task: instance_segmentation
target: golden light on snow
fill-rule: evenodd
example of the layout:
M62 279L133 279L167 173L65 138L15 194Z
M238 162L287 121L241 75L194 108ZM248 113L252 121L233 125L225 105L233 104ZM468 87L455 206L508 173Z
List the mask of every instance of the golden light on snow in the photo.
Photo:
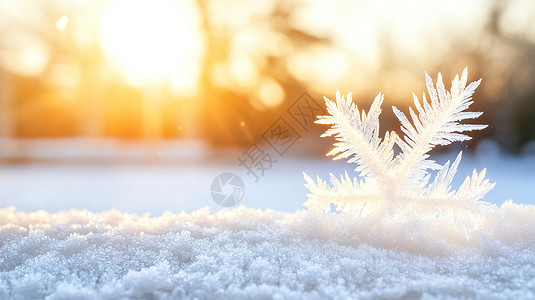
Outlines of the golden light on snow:
M127 82L132 85L139 86L168 83L175 92L186 94L195 93L200 72L200 63L204 46L200 28L200 18L194 1L182 1L160 0L155 1L141 0L130 1L126 0L117 0L105 9L100 20L100 43L113 65L121 70Z

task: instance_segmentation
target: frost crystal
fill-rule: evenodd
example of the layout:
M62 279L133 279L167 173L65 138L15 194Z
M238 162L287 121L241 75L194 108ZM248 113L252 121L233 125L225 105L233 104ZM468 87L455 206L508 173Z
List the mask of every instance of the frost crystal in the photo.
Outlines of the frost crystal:
M360 178L351 178L347 173L339 179L331 173L330 186L318 177L316 182L305 173L306 186L311 191L305 204L310 210L330 211L332 204L339 211L360 215L379 214L403 219L412 216L424 221L429 221L438 217L449 218L456 229L463 231L468 235L470 231L477 228L477 220L481 210L489 205L481 200L494 186L485 178L485 169L479 173L474 170L472 177L467 177L458 190L452 190L451 183L461 159L461 152L453 163L447 162L442 166L429 159L428 152L438 145L446 145L458 141L465 141L471 139L463 132L484 129L487 125L462 124L461 121L478 117L483 113L466 111L473 102L472 96L482 79L467 84L467 68L460 77L456 76L452 83L450 91L446 90L439 72L435 89L430 75L425 73L430 102L426 99L425 92L421 103L413 93L414 109L409 107L410 119L397 108L393 107L394 114L399 119L404 136L400 137L394 132L386 132L384 138L379 137L379 118L384 97L380 92L373 102L368 113L360 110L353 101L350 93L345 97L337 91L335 102L325 98L329 116L318 116L317 124L332 125L321 137L335 136L334 149L327 153L336 159L347 158L349 163L355 163ZM430 183L430 170L439 170L434 179ZM394 155L394 144L401 149L399 155Z

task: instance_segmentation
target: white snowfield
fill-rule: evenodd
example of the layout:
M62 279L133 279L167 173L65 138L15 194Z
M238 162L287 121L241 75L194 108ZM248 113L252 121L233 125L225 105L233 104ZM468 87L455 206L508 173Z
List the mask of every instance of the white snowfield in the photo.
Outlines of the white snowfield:
M12 207L0 210L0 299L7 299L230 299L412 299L416 298L433 299L461 298L492 299L535 299L535 207L506 202L499 208L494 206L482 212L478 220L479 229L469 234L469 239L447 220L438 219L427 225L411 219L386 219L377 214L356 218L348 214L319 214L308 211L288 213L242 207L210 213L208 207L191 213L166 213L159 217L140 216L112 211L102 213L74 210L52 214L44 211L32 213L19 212Z

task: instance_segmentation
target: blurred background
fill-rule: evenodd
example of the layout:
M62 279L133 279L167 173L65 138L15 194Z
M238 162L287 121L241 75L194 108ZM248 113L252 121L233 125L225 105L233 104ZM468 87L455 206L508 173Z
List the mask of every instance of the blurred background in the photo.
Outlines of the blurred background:
M358 103L366 109L379 91L386 95L381 123L384 131L400 127L388 107L394 104L406 112L414 91L419 97L425 89L424 69L434 78L442 71L447 86L456 74L469 66L469 81L484 78L476 93L472 110L485 112L476 122L490 125L488 129L473 134L474 140L447 150L464 149L469 152L468 165L481 169L493 161L509 159L513 168L497 164L495 174L519 185L494 195L496 204L510 198L514 189L525 203L535 180L535 89L535 2L530 0L422 1L337 1L268 0L254 1L232 0L0 0L0 207L11 205L28 210L82 208L98 211L114 208L139 213L147 211L157 215L165 210L191 210L208 205L214 207L208 192L212 178L224 170L235 171L247 179L251 175L236 159L255 143L277 118L288 114L287 109L305 93L322 105L322 96L333 98L337 88L344 93L351 92ZM300 170L320 173L346 167L323 158L333 141L318 138L324 127L312 125L296 130L300 140L259 181L254 179L244 205L293 211L306 199ZM289 195L275 194L283 186L296 186Z

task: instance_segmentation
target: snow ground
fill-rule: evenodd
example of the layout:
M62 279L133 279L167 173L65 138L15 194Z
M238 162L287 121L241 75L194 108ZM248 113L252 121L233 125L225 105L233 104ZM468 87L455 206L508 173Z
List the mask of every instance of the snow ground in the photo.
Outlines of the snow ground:
M439 233L435 230L445 224L434 225L431 229L412 222L403 223L379 218L365 218L358 221L342 215L319 215L303 211L292 214L241 207L211 214L207 208L190 214L166 214L155 218L125 214L115 211L96 214L85 211L66 211L56 214L41 212L28 214L11 208L0 210L0 298L25 299L176 299L187 298L210 299L410 299L419 298L430 299L465 298L488 299L531 299L535 297L535 209L509 204L499 212L489 213L481 223L482 228L468 241ZM492 226L494 218L500 218L504 224Z
M318 174L326 179L329 172L340 174L350 169L350 165L325 159L282 158L257 183L233 160L190 159L186 152L186 159L156 161L152 163L81 163L76 160L60 163L0 164L0 207L17 206L0 210L0 299L125 299L235 298L239 299L356 298L362 299L435 298L524 299L535 298L535 207L514 205L510 202L483 215L478 228L468 240L448 223L422 224L415 220L388 220L379 216L356 219L343 215L319 215L301 210L307 193L301 173ZM500 205L510 198L516 203L535 204L535 156L513 157L494 151L480 151L475 155L465 154L454 182L454 188L474 169L488 168L487 177L497 184L484 200ZM234 172L244 179L246 192L242 204L250 208L222 209L210 199L210 185L214 177L223 172ZM455 158L456 152L434 157L440 163Z
M324 179L328 179L328 173L341 174L346 170L351 174L351 166L341 161L332 161L328 158L307 159L285 158L276 163L256 183L254 177L246 175L246 169L238 167L237 160L232 158L226 161L172 162L165 161L148 164L127 164L53 163L0 165L0 207L14 206L23 211L34 211L42 209L52 212L57 212L63 209L87 209L93 212L100 212L115 209L124 212L140 214L149 213L155 217L166 211L177 212L183 211L190 212L208 206L214 211L222 209L210 199L210 186L213 179L219 174L225 172L236 172L245 182L245 196L241 203L247 207L292 212L303 208L302 204L306 199L307 190L304 186L302 170L311 175L318 174ZM487 177L492 182L497 182L495 188L487 194L486 201L500 205L505 201L511 199L516 203L535 204L535 156L517 157L493 154L476 156L465 153L459 167L453 186L458 187L474 168L480 169L487 168ZM434 158L440 163L454 159L457 153L447 153Z

